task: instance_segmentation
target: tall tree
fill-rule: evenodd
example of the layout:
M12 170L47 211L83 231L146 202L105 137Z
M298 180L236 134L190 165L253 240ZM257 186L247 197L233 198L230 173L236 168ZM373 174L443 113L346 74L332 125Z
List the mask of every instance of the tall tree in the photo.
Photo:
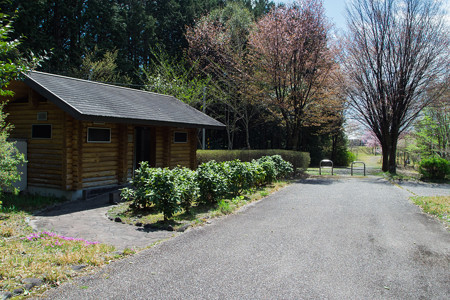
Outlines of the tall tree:
M442 96L426 108L424 110L419 119L415 125L415 136L420 155L424 157L434 156L438 156L446 159L450 159L450 89L448 88Z
M12 92L7 90L10 81L18 78L22 73L27 71L31 67L38 65L40 59L33 57L29 60L22 58L17 50L20 43L19 40L9 38L12 31L12 26L6 15L0 13L0 103L0 197L4 190L10 190L13 183L21 178L18 171L17 166L25 161L24 155L19 153L14 142L8 141L9 133L14 127L6 122L7 114L3 113L3 108L7 103L5 96L13 96Z
M441 4L434 0L353 0L348 9L348 31L345 41L346 48L344 64L349 83L347 94L353 109L357 114L357 118L374 132L381 144L383 156L382 171L396 173L396 154L399 135L408 128L424 107L434 99L427 96L427 90L438 81L444 79L449 70L449 41L448 30L445 26Z
M192 25L197 18L215 8L224 4L224 0L160 0L154 1L132 0L9 0L0 2L0 10L6 13L12 14L17 11L17 18L14 24L14 37L22 36L26 37L18 49L24 52L31 51L38 53L44 50L53 49L53 56L39 69L53 73L68 74L75 68L80 68L83 56L97 47L102 52L118 50L117 65L120 72L124 72L135 80L139 80L137 72L141 66L149 66L153 58L149 50L159 45L173 57L180 56L188 45L184 35L187 26Z
M234 146L234 135L238 127L238 122L243 121L246 137L246 146L250 149L249 128L249 123L256 110L255 95L251 89L250 80L251 69L248 63L248 38L253 22L253 17L249 10L238 3L229 3L223 8L214 10L209 14L200 19L195 25L187 30L186 37L189 43L188 55L198 66L201 72L210 77L215 89L222 92L218 99L223 105L220 110L225 112L221 117L222 121L227 125L228 141L229 150Z
M287 141L287 148L297 150L299 146L299 138L304 119L305 113L319 98L319 93L329 74L335 67L334 54L329 45L330 38L329 33L329 26L326 20L322 0L300 0L291 5L281 6L273 9L266 15L259 20L254 31L250 35L250 44L252 52L252 62L257 68L257 74L256 79L267 92L268 103L271 110L283 120L286 129Z
M88 52L83 58L80 68L74 69L71 75L78 78L90 80L99 82L103 82L111 84L127 84L131 83L131 79L128 76L120 74L117 68L116 60L118 55L118 50L112 51L107 51L104 53L102 58L96 58L98 57L97 53L100 52L96 46L93 51Z
M141 69L142 77L142 82L145 86L144 89L153 92L164 94L171 95L184 102L192 106L199 108L207 104L202 102L211 99L206 97L206 88L211 95L211 87L209 84L209 78L203 78L199 75L194 74L195 70L195 65L191 66L183 59L173 59L165 52L161 49L151 50L154 59L149 67Z

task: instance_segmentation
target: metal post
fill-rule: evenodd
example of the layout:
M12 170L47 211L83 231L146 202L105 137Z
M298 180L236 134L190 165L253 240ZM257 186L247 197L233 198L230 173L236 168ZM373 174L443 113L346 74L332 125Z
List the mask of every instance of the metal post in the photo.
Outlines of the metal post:
M206 99L205 101L206 97L206 86L204 86L203 91L203 113L205 113L205 109L206 103L205 105ZM202 149L205 150L205 128L203 128L202 131Z

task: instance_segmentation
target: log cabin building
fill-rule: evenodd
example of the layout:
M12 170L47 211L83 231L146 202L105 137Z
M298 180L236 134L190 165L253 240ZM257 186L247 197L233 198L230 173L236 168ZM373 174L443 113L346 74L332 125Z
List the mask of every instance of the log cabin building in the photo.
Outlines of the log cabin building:
M95 190L113 188L127 183L141 161L148 161L152 167L167 167L184 166L194 169L196 165L197 136L199 128L223 129L224 125L208 116L171 96L40 72L33 71L26 75L23 81L12 82L8 89L16 93L9 99L5 109L8 114L7 122L15 126L9 137L21 144L21 150L26 153L27 164L22 176L22 185L28 192L54 195L74 199L85 197Z

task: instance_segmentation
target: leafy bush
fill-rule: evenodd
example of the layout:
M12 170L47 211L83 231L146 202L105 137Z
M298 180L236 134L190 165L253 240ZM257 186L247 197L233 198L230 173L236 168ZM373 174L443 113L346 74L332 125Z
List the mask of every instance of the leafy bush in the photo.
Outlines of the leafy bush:
M196 179L200 192L199 201L203 203L214 203L220 198L224 198L227 193L228 183L228 179L223 169L223 164L214 161L210 161L199 166L196 171Z
M310 157L309 153L296 151L275 149L268 149L264 150L197 150L197 160L199 165L206 162L214 160L218 162L230 161L238 159L244 162L250 162L258 159L264 156L268 156L279 155L286 161L290 162L293 167L295 172L298 170L305 170L309 167L310 161Z
M334 160L333 161L334 165L337 166L344 167L348 166L354 161L357 159L355 154L354 154L350 151L349 151L344 147L339 147L341 148L337 149L336 155Z
M268 156L266 156L261 158L257 161L254 162L258 164L263 168L263 169L265 173L266 177L265 175L264 182L266 183L270 183L274 181L276 179L277 175L277 171L275 162Z
M433 157L428 159L423 159L420 163L419 167L419 171L423 176L426 179L445 179L446 175L450 175L450 163L448 160L441 158L437 157Z
M186 199L195 194L187 184L179 184L178 176L182 174L186 177L188 173L182 170L178 169L171 170L167 168L149 168L147 162L143 162L138 170L136 170L136 174L131 183L134 189L126 188L122 190L121 196L125 199L133 201L132 206L135 208L141 208L154 207L158 212L162 212L166 220L182 209L181 202L185 206Z
M219 201L225 199L237 198L244 191L287 176L293 171L292 164L283 160L278 154L274 156L265 156L251 162L242 162L237 160L222 162L210 161L199 166L197 170L193 171L186 168L162 169L150 168L147 162L143 162L131 182L132 188L123 189L121 195L124 199L132 201L131 207L138 209L153 208L163 213L166 220L182 209L188 212L193 202L197 201L204 204L217 205L221 203L220 209L224 211L228 209L229 202Z
M20 180L20 173L18 170L18 166L25 162L24 154L21 154L16 147L14 142L8 141L9 134L13 127L12 125L6 123L7 114L3 112L3 108L6 102L0 103L0 195L5 191L12 192L16 192L16 190L13 186L13 183Z
M187 168L176 168L171 172L173 172L177 187L179 191L180 203L181 207L188 213L193 202L197 200L199 196L199 188L196 179L196 172L191 170Z
M226 162L222 163L223 167L224 175L227 176L227 181L228 187L227 189L231 196L236 196L240 194L245 190L251 188L254 184L254 178L253 180L254 175L253 170L251 167L251 163L243 162L237 160Z
M284 160L283 159L280 155L274 155L269 157L275 164L276 173L277 173L276 177L277 179L286 178L289 174L293 172L293 168L292 163L289 162Z

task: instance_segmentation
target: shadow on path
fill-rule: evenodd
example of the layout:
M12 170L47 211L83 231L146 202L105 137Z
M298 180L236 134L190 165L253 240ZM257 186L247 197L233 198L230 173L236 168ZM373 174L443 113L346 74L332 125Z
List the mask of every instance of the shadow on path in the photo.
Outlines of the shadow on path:
M34 213L34 216L58 216L75 213L77 212L90 210L112 206L113 205L109 201L109 194L103 194L90 199L82 200L70 201L56 204L56 205L46 208L40 211Z

